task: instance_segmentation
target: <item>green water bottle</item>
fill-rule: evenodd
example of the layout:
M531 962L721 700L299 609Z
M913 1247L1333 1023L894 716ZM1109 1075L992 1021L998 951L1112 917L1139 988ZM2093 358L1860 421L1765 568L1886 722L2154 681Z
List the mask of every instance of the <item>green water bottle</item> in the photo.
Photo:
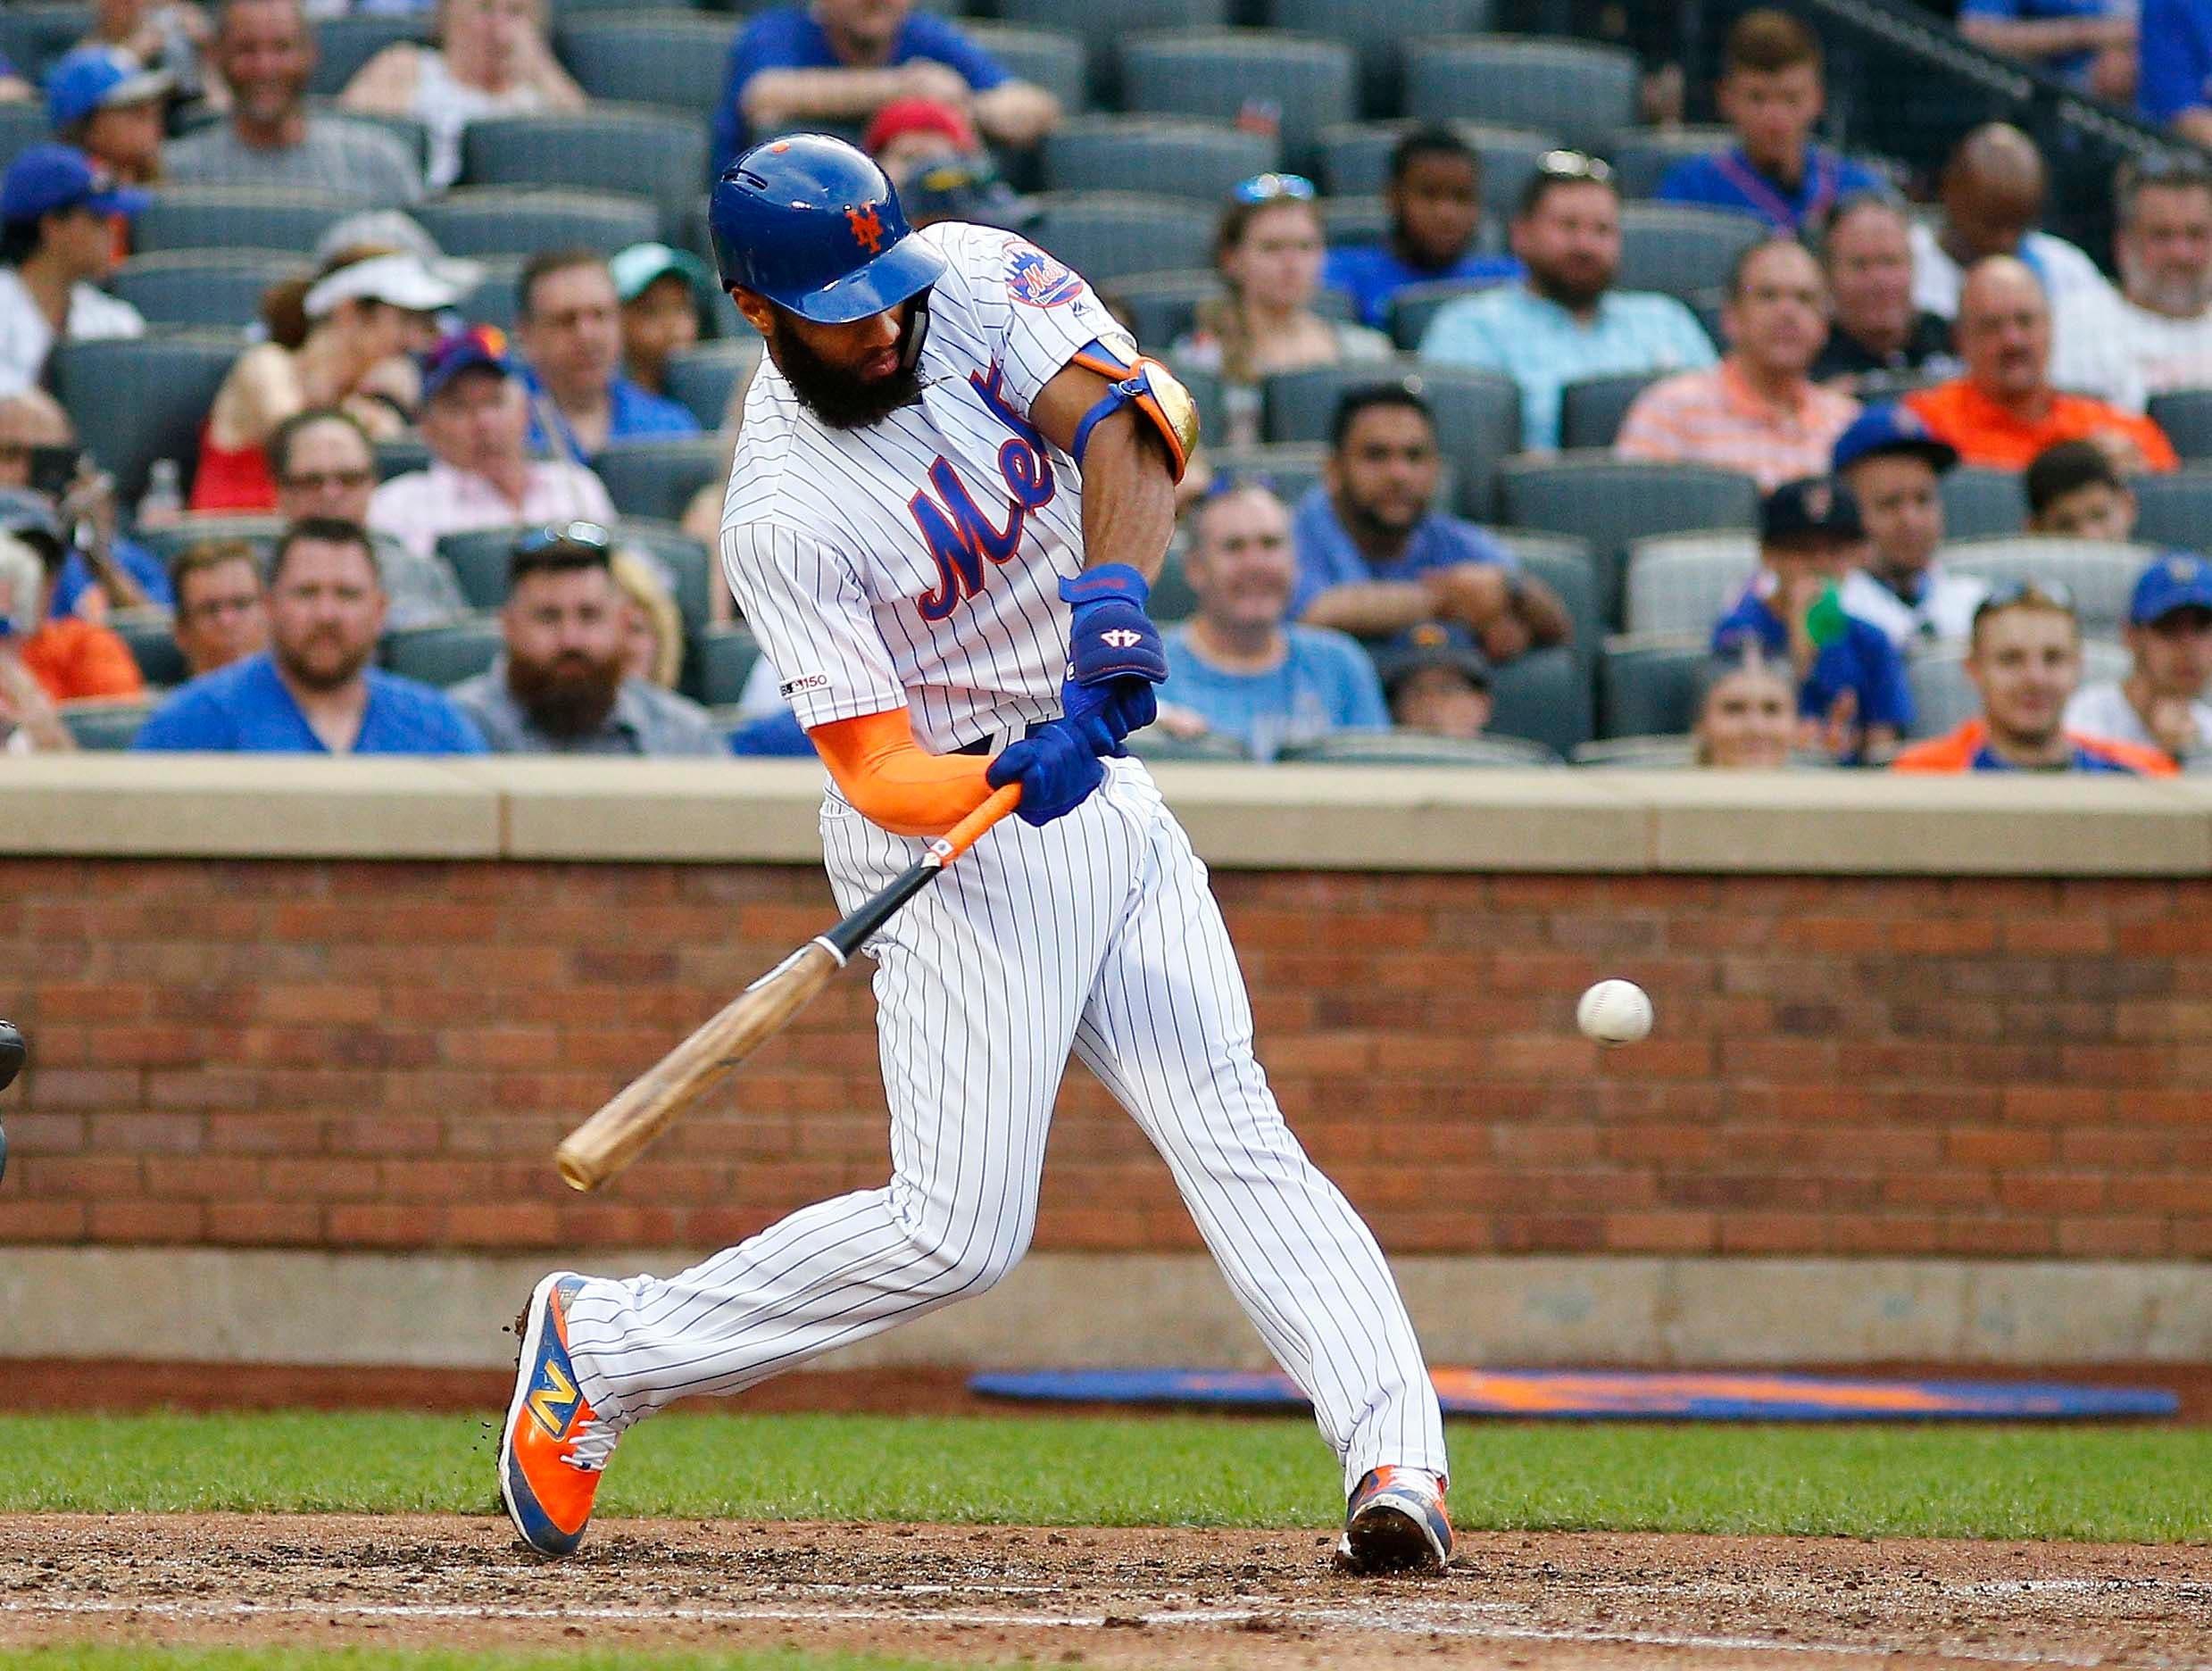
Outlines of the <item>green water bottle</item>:
M1825 586L1807 614L1807 633L1815 645L1822 649L1841 639L1845 634L1848 619L1841 602L1839 589L1833 584Z

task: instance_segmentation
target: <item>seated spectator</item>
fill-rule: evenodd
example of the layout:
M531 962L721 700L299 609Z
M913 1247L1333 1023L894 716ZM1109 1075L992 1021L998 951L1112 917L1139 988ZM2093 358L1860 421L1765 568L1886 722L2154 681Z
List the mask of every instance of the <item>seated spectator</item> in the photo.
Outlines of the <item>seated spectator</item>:
M683 619L660 569L631 550L617 549L611 559L611 572L627 606L623 619L624 675L673 691L681 678L686 647ZM710 592L727 592L727 586L716 586Z
M2065 709L2065 725L2071 731L2157 750L2182 768L2212 760L2212 703L2206 697L2212 682L2212 561L2191 553L2170 552L2152 561L2139 580L2133 594L2125 638L2133 661L2125 678L2079 689Z
M696 346L705 331L714 280L705 264L690 253L652 242L630 246L616 254L608 264L620 305L621 375L636 387L653 396L668 397L667 377L670 362Z
M175 83L166 71L146 70L125 50L110 47L81 47L63 56L50 73L47 84L47 119L57 140L83 151L97 167L104 167L120 182L144 187L159 179L167 104Z
M2172 470L2179 462L2168 438L2150 419L2087 396L2062 392L2053 385L2050 370L2051 319L2043 287L2023 261L1995 255L1975 267L1962 293L1956 337L1966 370L1960 378L1908 395L1904 402L1969 465L2022 470L2043 449L2059 441L2104 436L2128 450L2136 470Z
M1674 297L1613 289L1621 254L1620 200L1610 166L1576 152L1548 153L1524 188L1510 233L1512 250L1526 269L1526 279L1452 303L1440 312L1423 337L1420 354L1439 363L1472 365L1503 373L1518 384L1522 396L1522 445L1532 450L1559 447L1561 391L1570 383L1599 377L1701 369L1716 363L1713 345L1692 312Z
M1654 195L1660 201L1742 211L1759 215L1778 233L1792 236L1819 226L1833 205L1848 195L1879 190L1885 182L1872 170L1813 141L1812 134L1825 110L1824 60L1820 39L1804 21L1784 12L1760 7L1740 15L1726 35L1715 95L1719 115L1734 129L1737 143L1725 153L1685 158L1668 170Z
M382 206L412 204L423 195L415 160L401 138L370 123L309 113L304 98L317 60L316 41L298 0L221 0L212 58L232 97L229 120L171 141L164 152L164 173L172 183L307 190Z
M1930 642L1963 641L1970 632L1973 612L1987 592L1983 582L1949 571L1936 558L1946 532L1940 478L1958 462L1956 450L1932 436L1915 413L1900 404L1872 406L1838 439L1833 457L1833 470L1855 497L1869 544L1866 561L1844 577L1839 597L1845 612L1884 629L1899 653L1908 655Z
M53 603L68 550L44 504L26 495L0 495L0 536L34 553L38 564L38 586L18 586L9 606L15 654L53 702L96 699L132 699L143 694L144 683L136 661L124 640L102 623L55 612Z
M1293 619L1367 638L1387 637L1426 620L1456 624L1474 633L1492 662L1508 661L1528 649L1566 642L1572 623L1559 599L1543 583L1523 574L1512 554L1477 527L1434 509L1443 472L1433 414L1424 399L1402 385L1386 382L1347 390L1337 403L1325 478L1299 502L1294 526L1298 572L1290 608Z
M384 672L371 665L384 624L385 606L370 539L357 525L315 520L287 529L272 557L267 597L270 648L191 682L167 699L142 727L134 746L139 750L300 753L478 754L486 750L474 726L442 691Z
M42 389L28 388L0 399L0 528L18 534L32 527L67 549L51 607L55 614L103 620L112 609L170 606L171 594L166 569L154 553L121 534L112 478L77 452L75 430L64 409Z
M1777 769L1789 766L1800 727L1795 682L1790 664L1769 657L1757 644L1746 644L1731 653L1717 656L1702 669L1692 734L1696 765L1720 769Z
M0 104L29 103L36 99L38 91L17 70L4 54L0 54Z
M914 176L938 163L972 161L985 153L973 123L960 105L923 98L898 98L881 106L869 121L862 135L861 146L880 166L894 186L902 193Z
M785 4L754 14L733 41L723 93L713 115L713 160L718 167L734 158L750 140L794 128L862 127L880 107L897 99L925 99L959 108L995 145L1032 145L1059 123L1060 110L1045 90L1016 79L951 21L912 9L911 0L815 0L809 5Z
M501 332L478 326L444 340L425 359L420 430L433 457L428 469L395 477L374 490L369 526L395 538L419 554L428 555L445 535L490 528L575 520L612 523L614 510L600 478L587 469L569 462L533 461L527 451L528 401Z
M973 156L938 162L919 170L900 189L901 204L911 228L918 229L949 220L960 220L1012 230L1021 230L1035 221L1035 204L1016 195L1002 179L986 153Z
M2142 119L2200 146L2212 146L2212 7L2203 0L2143 0L2141 10L2137 108Z
M340 251L312 279L289 280L271 287L262 304L269 338L243 353L219 390L202 434L202 453L191 501L194 511L262 511L275 507L279 495L265 448L270 436L285 419L310 407L342 407L378 440L394 437L406 428L420 394L420 378L411 356L436 341L435 315L467 294L480 273L472 262L427 264L412 254L368 247Z
M503 653L489 671L453 687L449 695L474 721L495 752L613 754L636 756L719 756L726 744L704 709L647 679L626 674L626 603L611 572L609 536L595 524L574 522L527 534L513 547L507 599L501 614Z
M1942 376L1955 370L1949 320L1916 306L1913 297L1913 260L1908 215L1900 201L1887 195L1861 195L1843 199L1828 220L1819 250L1829 283L1834 312L1827 341L1810 370L1814 379L1865 399L1882 378L1917 373Z
M143 193L119 186L80 152L62 145L41 143L20 154L0 179L0 394L12 394L42 383L49 355L58 342L141 336L146 324L137 309L96 287L116 265L111 218L134 216L146 204Z
M199 678L259 653L267 647L269 630L265 591L254 547L237 540L213 540L188 546L178 555L171 568L171 580L177 600L171 633L193 678Z
M1265 485L1233 482L1195 508L1185 572L1198 602L1193 619L1166 629L1168 677L1160 692L1160 723L1173 734L1207 731L1236 738L1256 760L1271 760L1282 749L1343 728L1386 729L1390 720L1373 665L1357 643L1339 631L1288 622L1299 567L1287 510Z
M1519 263L1511 257L1485 254L1476 247L1484 217L1480 154L1451 127L1432 123L1406 134L1392 150L1384 196L1391 223L1384 243L1338 247L1327 253L1323 284L1351 296L1361 322L1379 330L1388 329L1392 299L1408 287L1444 282L1480 284L1510 281L1522 276Z
M2133 104L2136 89L2137 7L2133 0L1961 0L1956 21L1964 38L1992 52L2039 68L2099 98L2123 104Z
M204 6L184 0L94 0L92 27L77 48L125 53L149 72L167 77L181 104L191 104L204 99L220 106L228 91L208 75L204 58L212 34Z
M2058 443L2036 456L2023 478L2030 512L2025 530L2032 534L2122 544L2133 540L2139 503L2115 460L2114 450L2097 438Z
M1848 614L1840 603L1837 588L1864 545L1864 530L1850 489L1821 477L1786 483L1767 496L1762 507L1759 546L1761 569L1741 601L1715 627L1712 647L1717 655L1741 654L1750 647L1792 669L1797 682L1801 742L1844 765L1884 757L1911 723L1912 706L1900 658L1883 629Z
M1455 624L1423 622L1408 628L1376 653L1375 661L1393 725L1403 730L1462 740L1472 740L1483 736L1494 711L1490 665L1464 628Z
M279 427L269 443L269 458L278 487L277 511L288 524L318 519L367 525L378 474L373 446L357 420L345 411L323 406L295 413ZM387 629L401 630L445 623L470 612L470 606L448 562L437 553L419 553L387 535L371 532L386 605Z
M45 568L39 555L20 539L0 535L0 756L73 752L75 744L47 691L22 660L21 645L44 625L37 606L45 588Z
M2195 154L2170 154L2131 160L2121 167L2116 180L2114 252L2122 290L2116 310L2117 330L2146 391L2152 395L2181 388L2212 387L2212 164Z
M458 180L462 170L462 137L469 122L490 117L583 111L587 97L557 62L545 33L544 0L441 0L436 46L399 41L377 54L348 82L338 99L341 109L408 118L422 124L430 137L425 186L433 195Z
M687 406L648 392L621 375L622 329L619 294L605 259L588 250L540 252L525 264L519 283L516 342L527 362L528 387L534 397L530 444L567 457L593 461L614 440L699 434L699 423ZM550 420L558 436L548 436L540 426Z
M1312 184L1301 176L1269 173L1237 185L1218 221L1214 254L1227 292L1200 303L1192 332L1171 345L1171 361L1220 376L1228 425L1223 444L1247 446L1261 441L1261 385L1272 374L1343 362L1386 362L1394 353L1388 337L1365 327L1324 318L1314 311L1326 251L1323 228Z
M1819 264L1795 239L1777 238L1750 247L1734 263L1721 321L1728 353L1717 366L1675 374L1643 390L1625 415L1614 448L1621 457L1643 461L1702 462L1750 475L1766 493L1787 480L1826 470L1835 441L1859 412L1857 401L1813 382L1808 373L1825 337L1828 299Z
M2063 589L2029 584L2009 585L1994 591L1977 611L1964 669L1982 698L1983 713L1946 736L1917 744L1897 755L1892 770L1924 774L2016 770L2066 771L2162 777L2175 775L2174 762L2157 749L2075 733L2063 721L2083 672L2082 637L2077 616Z

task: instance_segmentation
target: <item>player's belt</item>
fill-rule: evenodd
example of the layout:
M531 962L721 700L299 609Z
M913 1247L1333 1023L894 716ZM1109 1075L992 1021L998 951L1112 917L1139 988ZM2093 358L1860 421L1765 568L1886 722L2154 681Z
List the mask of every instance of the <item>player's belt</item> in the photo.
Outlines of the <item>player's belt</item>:
M958 745L950 752L956 754L969 756L980 756L991 754L994 748L994 739L989 736Z
M955 754L968 756L984 756L992 754L1015 739L1014 727L1020 727L1020 736L1031 736L1047 721L1016 721L1011 722L1005 729L987 735L984 737L953 746L949 752Z

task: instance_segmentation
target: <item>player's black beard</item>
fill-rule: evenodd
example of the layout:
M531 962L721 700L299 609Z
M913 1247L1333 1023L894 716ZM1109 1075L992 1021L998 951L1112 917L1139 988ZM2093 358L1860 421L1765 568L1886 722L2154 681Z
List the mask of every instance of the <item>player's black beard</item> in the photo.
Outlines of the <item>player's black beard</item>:
M814 353L782 319L776 320L769 345L775 362L802 403L821 422L832 429L846 430L868 428L920 398L921 381L910 338L918 323L911 310L901 337L901 367L886 378L864 381L832 365Z
M510 692L541 731L558 739L581 738L596 731L610 716L624 677L620 657L599 662L575 652L564 652L546 665L510 660L507 671Z

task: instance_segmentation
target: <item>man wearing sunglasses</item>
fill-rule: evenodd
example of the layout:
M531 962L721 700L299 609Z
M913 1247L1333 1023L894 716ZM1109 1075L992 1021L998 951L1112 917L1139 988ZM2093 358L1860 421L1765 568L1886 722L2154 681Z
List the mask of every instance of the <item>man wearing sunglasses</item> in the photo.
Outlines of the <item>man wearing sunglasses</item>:
M821 815L827 869L843 910L880 891L1002 786L1019 785L1019 804L870 944L895 1176L891 1185L811 1205L678 1278L606 1281L555 1271L535 1290L499 1463L503 1503L531 1548L562 1555L582 1540L598 1480L623 1430L687 1395L733 1393L1000 1281L1030 1242L1054 1096L1071 1050L1089 1063L1162 1151L1210 1247L1276 1359L1311 1399L1349 1492L1342 1557L1352 1569L1440 1568L1451 1553L1442 1420L1417 1337L1373 1235L1291 1135L1252 1052L1249 1002L1203 869L1125 735L1152 720L1168 658L1144 603L1173 528L1175 490L1197 436L1189 396L1127 339L1083 278L1014 234L953 221L911 232L888 179L853 146L803 134L752 149L717 184L709 214L722 279L769 350L746 400L720 541L726 577L833 779Z
M287 524L319 517L367 526L378 477L373 445L357 420L340 408L320 407L300 412L278 427L268 444L267 454L277 487L277 511ZM436 552L415 552L390 535L372 530L381 582L387 600L387 630L402 630L442 624L469 613L469 604L448 562Z

